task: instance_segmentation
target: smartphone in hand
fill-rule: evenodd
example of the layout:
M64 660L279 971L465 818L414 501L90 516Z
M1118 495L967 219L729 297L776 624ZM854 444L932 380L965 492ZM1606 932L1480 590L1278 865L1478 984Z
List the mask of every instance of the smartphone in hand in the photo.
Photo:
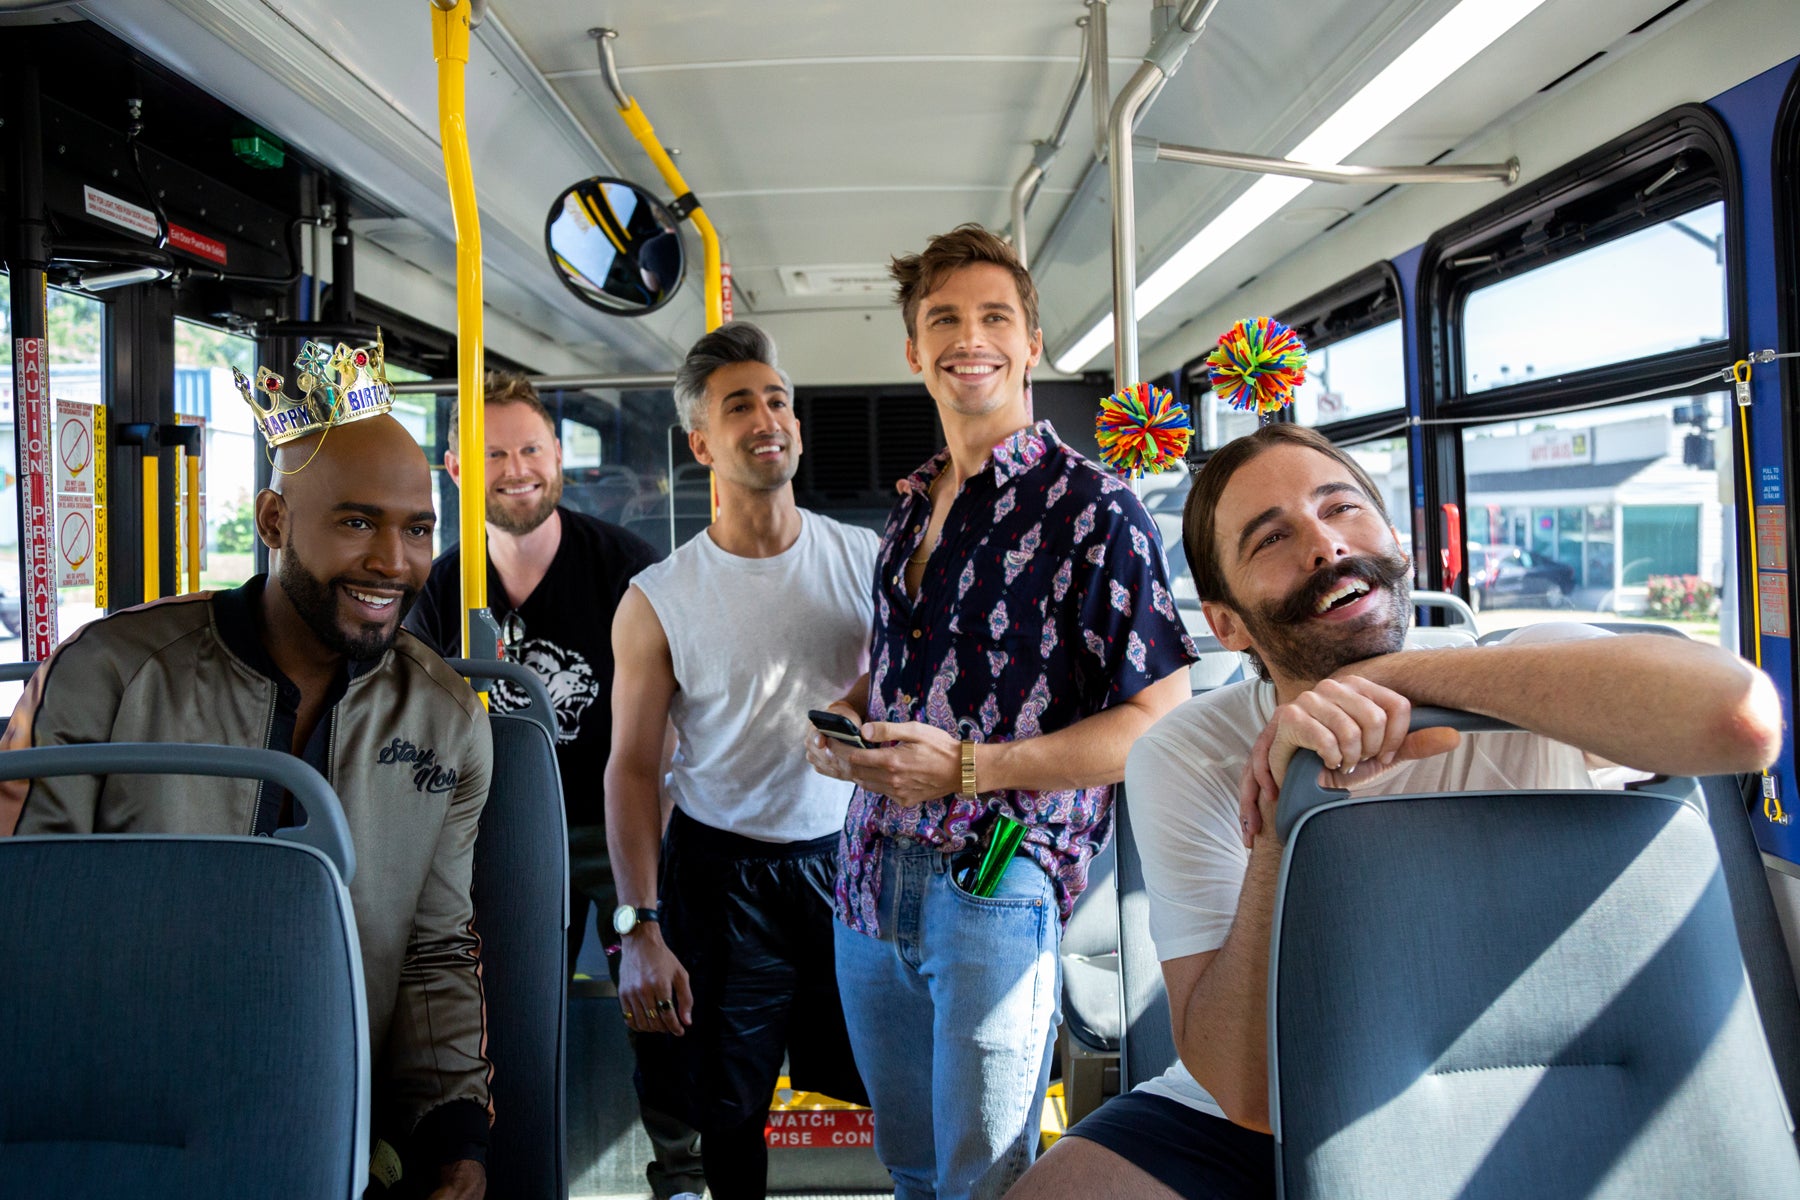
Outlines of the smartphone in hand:
M859 725L839 713L826 710L809 710L808 717L815 728L823 735L858 749L871 749L876 748L861 737Z

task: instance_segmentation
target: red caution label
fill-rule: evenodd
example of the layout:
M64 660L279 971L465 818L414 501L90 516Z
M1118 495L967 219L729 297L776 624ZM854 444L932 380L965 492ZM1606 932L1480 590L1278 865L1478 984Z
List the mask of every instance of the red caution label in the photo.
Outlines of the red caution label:
M845 1148L873 1146L873 1113L865 1109L852 1110L782 1111L770 1113L765 1133L767 1144L772 1148Z

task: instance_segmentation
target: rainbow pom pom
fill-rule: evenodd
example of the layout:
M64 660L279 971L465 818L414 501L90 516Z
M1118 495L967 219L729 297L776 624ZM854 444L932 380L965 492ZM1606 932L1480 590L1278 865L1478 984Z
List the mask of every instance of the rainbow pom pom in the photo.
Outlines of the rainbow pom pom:
M1206 359L1215 395L1238 409L1270 416L1292 402L1295 391L1304 383L1308 350L1294 330L1269 317L1241 320L1220 337L1217 349Z
M1160 473L1179 468L1189 443L1191 427L1187 412L1168 391L1140 382L1102 400L1095 433L1103 461L1121 474Z

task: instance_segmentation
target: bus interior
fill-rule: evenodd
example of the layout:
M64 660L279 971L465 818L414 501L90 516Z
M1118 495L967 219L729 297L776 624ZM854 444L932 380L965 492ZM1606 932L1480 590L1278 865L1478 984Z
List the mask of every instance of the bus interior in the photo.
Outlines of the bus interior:
M1190 635L1210 637L1181 543L1190 469L1257 422L1211 391L1205 359L1233 321L1271 314L1305 339L1310 364L1291 416L1348 450L1376 482L1414 564L1420 642L1463 644L1543 620L1658 626L1741 653L1772 676L1791 721L1778 764L1728 803L1770 918L1743 954L1769 962L1786 1012L1800 1004L1800 776L1796 776L1792 477L1800 393L1800 5L1784 0L932 0L905 5L491 0L473 6L464 107L483 270L478 316L487 364L530 374L559 425L568 504L670 549L701 533L711 516L707 471L688 452L670 387L686 347L722 315L757 322L778 344L807 440L794 488L801 506L880 531L900 480L943 444L933 400L907 368L887 262L965 221L1007 234L1039 287L1045 353L1031 380L1033 411L1091 457L1099 399L1140 379L1170 391L1192 418L1189 469L1141 480ZM458 400L460 238L471 232L447 185L431 0L0 0L0 226L5 227L0 388L0 664L33 663L91 619L160 597L237 584L268 566L250 512L270 465L232 374L287 370L307 338L360 344L380 329L399 416L433 465L439 552L459 539L459 490L441 469ZM1064 1022L1046 1140L1135 1079L1129 1046L1167 1038L1166 1003L1121 978L1142 886L1125 847L1109 853L1064 939ZM630 1056L605 966L591 937L568 996L564 1197L644 1195ZM793 1194L893 1194L872 1148L866 1111L782 1089L770 1109L771 1188ZM660 244L624 279L609 246L557 219L587 195ZM1800 1098L1800 1032L1783 1031L1758 993L1790 1105ZM1193 669L1197 690L1239 676L1238 656L1215 652ZM35 338L48 376L27 386L24 344ZM46 439L62 469L48 481L30 458ZM654 154L620 113L654 122ZM0 686L0 712L24 686L16 668Z

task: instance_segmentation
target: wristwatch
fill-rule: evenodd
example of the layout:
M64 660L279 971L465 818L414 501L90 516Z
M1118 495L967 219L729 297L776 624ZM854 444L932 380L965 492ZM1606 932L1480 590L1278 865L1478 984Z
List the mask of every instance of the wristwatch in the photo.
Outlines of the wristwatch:
M615 909L612 918L612 925L616 933L622 936L628 936L641 925L647 923L660 923L660 909L653 907L634 907L630 905L621 905Z

